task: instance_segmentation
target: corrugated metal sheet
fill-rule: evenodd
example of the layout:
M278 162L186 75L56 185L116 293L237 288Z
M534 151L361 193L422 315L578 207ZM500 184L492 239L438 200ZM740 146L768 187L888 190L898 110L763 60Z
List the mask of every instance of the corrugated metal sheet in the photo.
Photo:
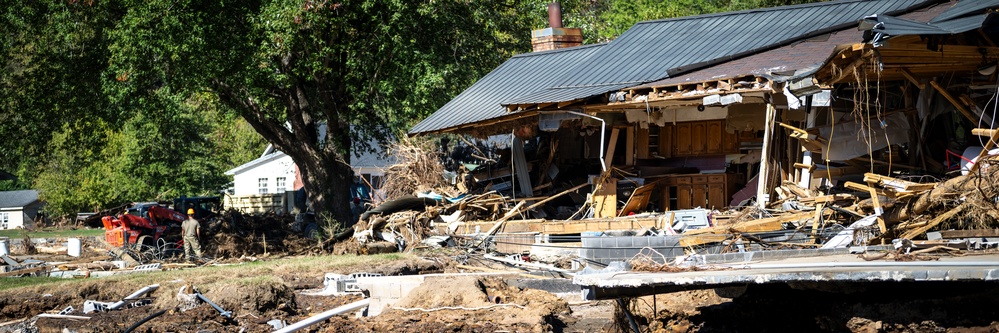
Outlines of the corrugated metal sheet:
M665 79L625 89L640 89L680 84L687 84L748 75L762 76L778 82L785 82L813 74L821 67L838 45L852 44L862 40L864 33L855 27L851 27L759 53L678 75ZM923 9L902 14L899 18L914 22L926 22L953 6L954 3L939 4ZM917 23L925 26L925 23Z
M604 93L610 91L618 90L629 86L629 84L613 84L609 85L574 87L566 87L541 90L512 99L503 101L502 105L513 105L525 103L537 104L540 103L553 103L563 101L569 101L588 97Z
M984 9L989 8L999 7L999 0L962 0L930 21L930 23L935 23L949 20L984 10Z
M409 131L411 135L442 130L462 125L496 118L508 114L501 102L536 91L540 91L552 86L556 79L603 47L608 44L596 44L549 51L529 53L514 56L489 73Z
M546 93L537 92L530 95L544 97L533 100L522 98L510 99L518 104L529 104L567 101L579 98L578 90L571 88L642 84L667 77L776 47L811 36L851 26L864 17L873 14L891 14L938 2L934 0L845 0L680 18L640 22L567 73ZM595 94L613 91L609 89Z

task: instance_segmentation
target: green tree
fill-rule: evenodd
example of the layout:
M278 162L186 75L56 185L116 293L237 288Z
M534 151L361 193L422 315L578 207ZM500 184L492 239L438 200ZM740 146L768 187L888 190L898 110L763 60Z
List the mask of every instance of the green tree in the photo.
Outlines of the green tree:
M166 87L183 97L209 90L227 107L237 112L261 135L291 157L298 166L311 202L318 211L331 211L340 222L349 220L350 148L370 137L384 140L392 129L407 128L414 120L427 115L515 51L528 48L524 25L516 19L516 3L501 1L443 1L373 0L341 2L321 1L150 1L125 1L128 12L111 33L111 74L120 80L108 83L107 88L118 96L131 96ZM325 137L318 137L320 125L328 126Z
M60 130L62 125L80 120L98 118L109 122L122 116L110 113L102 91L101 76L107 67L108 51L104 28L112 24L121 10L112 4L102 4L98 9L79 2L0 0L0 6L5 9L0 12L0 72L0 135L17 140L0 140L0 169L17 174L22 182L29 183L42 168L49 154L47 145L54 133Z

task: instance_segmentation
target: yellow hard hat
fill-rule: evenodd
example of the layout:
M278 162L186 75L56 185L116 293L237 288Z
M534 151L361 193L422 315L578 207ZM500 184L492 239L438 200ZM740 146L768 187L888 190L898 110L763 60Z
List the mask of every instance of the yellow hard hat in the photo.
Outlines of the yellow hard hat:
M188 216L189 215L191 215L195 214L195 210L193 208L189 208L187 211Z

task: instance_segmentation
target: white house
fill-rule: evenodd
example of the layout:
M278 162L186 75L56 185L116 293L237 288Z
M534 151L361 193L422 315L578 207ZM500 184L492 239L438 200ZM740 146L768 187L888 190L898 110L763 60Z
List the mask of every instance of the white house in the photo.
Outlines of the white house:
M261 157L227 171L226 175L233 176L233 196L239 196L266 194L277 194L300 189L302 183L298 176L297 167L289 156L269 145L265 150ZM371 153L355 154L351 159L351 165L356 176L364 177L376 189L380 187L386 169L394 160L377 153ZM376 143L372 147L378 147Z
M233 176L233 195L239 196L261 194L281 194L287 191L299 190L301 182L296 182L297 172L296 166L291 157L282 152L275 149L269 144L261 156L261 157L225 172L226 175Z
M21 190L17 191L4 191L0 192L0 229L13 229L18 228L31 227L40 209L45 204L39 200L38 191L32 190Z

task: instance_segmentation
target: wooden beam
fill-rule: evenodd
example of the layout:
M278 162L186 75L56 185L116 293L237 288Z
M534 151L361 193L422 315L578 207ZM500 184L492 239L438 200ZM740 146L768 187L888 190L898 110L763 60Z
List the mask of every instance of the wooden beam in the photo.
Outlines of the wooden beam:
M756 198L757 204L759 208L765 210L768 202L768 198L770 189L767 187L770 164L769 166L770 147L772 140L774 123L776 122L776 107L772 104L767 102L766 107L764 134L762 149L761 163L759 168Z
M625 165L630 166L635 165L635 151L636 135L635 126L629 126L626 130L626 146Z
M917 79L915 77L912 73L912 72L905 68L901 68L900 71L904 77L913 83L913 85L914 85L920 89L925 89L925 84L923 84Z
M966 238L982 238L987 237L991 238L995 237L999 237L999 229L974 229L970 230L952 230L940 231L941 237L945 239Z
M854 74L858 67L862 66L866 60L866 58L873 54L873 52L869 50L865 52L852 62L843 69L841 73L828 82L828 84L833 84L838 83L849 76Z
M994 131L989 140L983 149L975 159L976 162L972 165L970 172L974 174L978 170L982 160L996 144L999 139L999 131Z
M971 130L973 135L982 136L988 136L990 137L994 135L997 131L998 130L990 129L980 128L976 128Z
M612 163L617 144L617 142L620 130L617 128L612 128L610 139L608 143L607 149L605 151L605 157L604 155L605 164L609 170L612 165Z
M909 230L902 234L899 238L906 238L911 239L926 233L930 229L938 225L943 222L952 218L959 213L965 209L969 205L965 203L958 206L938 216L925 225L921 227Z
M978 119L968 110L954 97L942 87L934 80L930 80L930 84L944 97L963 115L973 123L977 123Z

